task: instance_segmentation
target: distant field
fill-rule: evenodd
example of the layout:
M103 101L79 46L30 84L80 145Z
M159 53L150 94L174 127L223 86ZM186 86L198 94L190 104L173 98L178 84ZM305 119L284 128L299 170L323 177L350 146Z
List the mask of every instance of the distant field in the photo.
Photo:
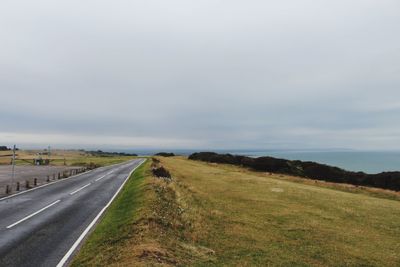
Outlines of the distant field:
M161 163L173 174L173 181L169 183L161 179L152 177L149 170L149 164L143 166L127 184L122 193L116 200L75 260L73 266L197 265L205 266L400 266L400 202L396 193L368 191L361 188L354 189L321 182L316 183L286 176L253 172L238 167L197 162L178 157L170 158L159 157Z
M92 163L103 166L103 165L107 165L119 163L136 157L129 156L104 156L92 155L86 152L75 150L53 150L51 153L51 165L55 165L58 166L66 164L68 166L82 166L87 164ZM16 152L17 156L16 165L32 165L33 159L37 157L37 153L44 151L34 150L24 150ZM10 164L12 151L0 151L0 164ZM40 156L44 159L48 159L47 155Z

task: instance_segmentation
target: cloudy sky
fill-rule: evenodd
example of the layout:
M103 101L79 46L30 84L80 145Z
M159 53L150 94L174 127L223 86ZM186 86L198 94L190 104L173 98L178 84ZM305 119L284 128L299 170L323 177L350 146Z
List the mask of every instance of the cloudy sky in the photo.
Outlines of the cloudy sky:
M275 0L169 0L123 1L84 0L47 0L39 1L2 0L0 6L0 143L9 145L15 143L22 147L49 145L61 147L170 148L300 149L304 148L391 149L400 149L400 2L396 0Z

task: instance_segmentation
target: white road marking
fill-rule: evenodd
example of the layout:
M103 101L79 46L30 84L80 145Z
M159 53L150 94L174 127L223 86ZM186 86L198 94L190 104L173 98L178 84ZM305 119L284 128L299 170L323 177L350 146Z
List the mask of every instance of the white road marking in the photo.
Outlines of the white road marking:
M95 180L96 181L98 181L111 174L116 170L113 170L100 177ZM118 167L117 171L119 169Z
M111 204L123 187L128 180L129 178L135 170L143 164L147 159L145 159L139 163L129 174L117 191L110 200L107 204L99 213L88 226L82 233L72 246L57 265L56 267L63 267L82 241L99 219L101 216L105 211Z
M38 214L54 205L58 203L59 202L61 201L59 200L56 201L39 210L33 213L18 221L6 227L8 229L9 229L21 223Z
M70 193L70 195L73 195L78 192L90 185L92 184L90 183L87 184L80 188Z
M96 181L98 181L104 178L106 175L104 175L100 177L95 180Z

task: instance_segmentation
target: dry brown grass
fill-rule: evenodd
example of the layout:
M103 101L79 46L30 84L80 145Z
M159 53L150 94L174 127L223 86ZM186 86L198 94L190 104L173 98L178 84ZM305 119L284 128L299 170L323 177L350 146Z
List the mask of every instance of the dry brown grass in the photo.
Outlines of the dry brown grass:
M168 266L172 265L227 266L400 266L400 201L377 197L387 192L374 193L357 187L356 193L346 191L356 190L345 185L339 186L289 177L252 172L238 167L190 161L183 158L159 158L161 164L171 172L173 180L169 182L151 176L148 164L144 167L142 175L130 181L122 196L114 204L89 240L76 260L73 266Z

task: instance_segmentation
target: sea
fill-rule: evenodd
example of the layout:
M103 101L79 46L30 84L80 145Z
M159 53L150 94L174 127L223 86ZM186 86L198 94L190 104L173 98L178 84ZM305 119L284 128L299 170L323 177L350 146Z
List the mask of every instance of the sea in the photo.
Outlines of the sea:
M213 150L218 153L228 153L236 155L243 155L253 157L269 156L279 158L292 160L311 161L338 167L350 171L362 171L366 173L373 174L388 171L400 171L400 151L359 151L347 150L343 151L305 150ZM181 155L188 155L194 152L206 151L214 151L210 149L200 150L187 150L179 149L175 150L164 150L162 151L171 152ZM140 155L151 155L162 150L127 150L123 152L129 152L136 153Z
M366 173L373 174L388 171L400 171L400 152L368 151L263 151L257 151L253 152L249 151L249 152L240 153L235 153L252 157L267 156L292 160L311 161L338 167L350 171L362 171Z

